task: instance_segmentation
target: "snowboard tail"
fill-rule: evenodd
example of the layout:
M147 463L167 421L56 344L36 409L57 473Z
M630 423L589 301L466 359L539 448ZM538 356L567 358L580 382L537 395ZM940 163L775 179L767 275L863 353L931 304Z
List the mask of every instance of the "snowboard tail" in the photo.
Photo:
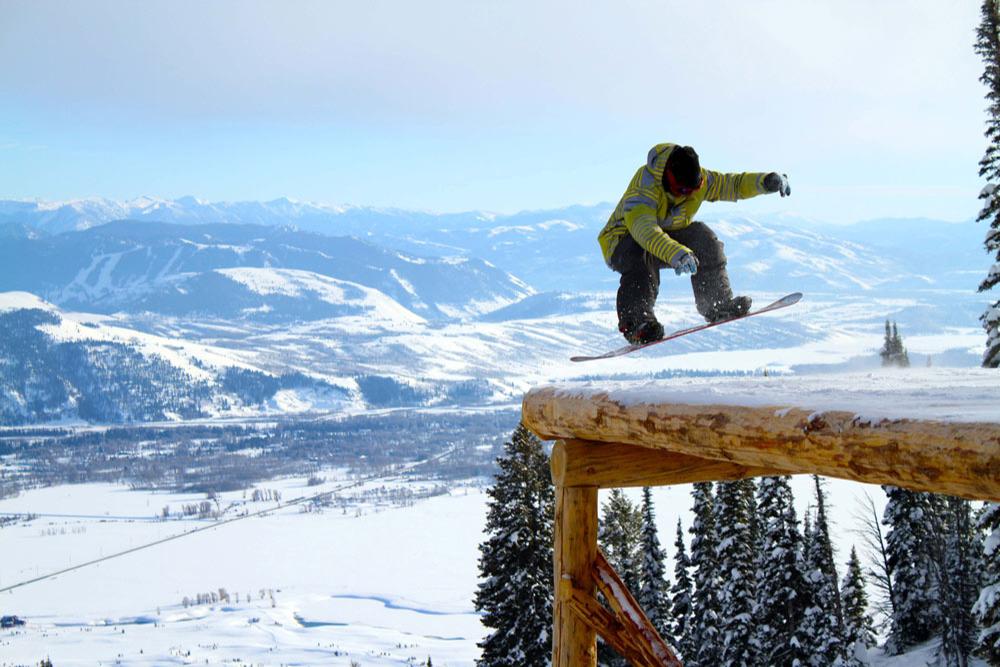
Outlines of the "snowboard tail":
M625 355L636 351L693 333L735 321L785 308L798 303L804 295L800 292L795 292L787 295L768 305L758 309L750 311L742 315L714 322L702 324L673 332L656 341L642 344L631 344L596 356L574 356L569 359L574 362L580 362L612 358Z

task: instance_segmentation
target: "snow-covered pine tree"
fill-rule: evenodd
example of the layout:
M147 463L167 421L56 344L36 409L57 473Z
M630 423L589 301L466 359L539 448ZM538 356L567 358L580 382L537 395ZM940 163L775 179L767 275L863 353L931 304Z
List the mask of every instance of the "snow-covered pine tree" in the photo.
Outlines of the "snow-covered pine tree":
M983 0L980 25L977 31L976 51L984 60L984 72L980 79L987 87L988 113L986 132L987 146L984 156L979 163L979 175L986 178L987 183L978 197L984 201L984 206L977 217L977 221L990 220L990 227L984 242L987 252L993 254L996 260L986 277L979 286L980 293L990 290L1000 281L1000 190L1000 98L1000 11L995 0ZM982 366L992 368L1000 367L1000 300L996 300L983 314L980 319L987 334L987 341Z
M812 475L816 492L816 517L814 528L818 541L817 546L820 550L824 572L830 580L835 594L833 601L838 625L843 627L843 614L839 586L839 580L836 566L834 550L829 528L826 493L823 488L824 482L818 475Z
M855 548L852 547L845 577L841 589L841 595L843 603L844 627L844 640L850 664L858 664L857 661L851 662L850 658L859 644L866 649L871 648L877 644L872 617L868 614L868 605L864 578L860 561Z
M893 331L893 347L895 358L895 365L902 367L909 367L910 363L906 349L899 334L897 324L894 322L892 327Z
M976 648L979 630L973 611L982 584L983 560L982 544L972 516L971 502L960 498L939 496L942 519L937 541L942 547L938 563L938 583L941 612L941 655L949 667L968 667L970 656Z
M640 510L621 489L611 489L608 499L602 506L602 514L598 534L598 541L610 564L618 573L629 590L635 595L639 590L642 573L641 541L642 537L642 514ZM598 663L604 667L627 667L627 661L616 653L609 645L601 641L598 647Z
M808 638L809 664L815 667L826 667L843 664L846 654L843 638L843 614L839 591L839 580L836 569L826 510L826 499L819 476L814 476L816 492L816 514L813 520L804 556L805 566L804 575L811 588L811 599L803 620L803 634Z
M719 543L717 548L719 575L719 603L721 658L719 664L723 667L743 667L748 664L756 664L752 649L752 639L754 635L753 607L756 594L755 571L757 551L751 521L756 508L754 499L755 485L751 479L729 482L719 482L715 506Z
M879 353L882 360L882 366L890 366L909 367L910 363L907 352L898 331L897 323L886 320L885 325L885 334L883 347Z
M754 611L756 626L753 643L759 664L775 667L792 667L805 664L807 656L800 630L800 625L808 598L807 586L803 577L802 542L788 476L760 478L757 496L757 513L762 529L762 543L756 562L758 587Z
M644 486L641 505L642 523L641 550L641 569L640 584L637 599L651 622L663 639L671 644L675 643L671 630L671 604L665 568L666 553L659 540L650 488Z
M977 521L978 528L986 533L983 543L984 570L984 583L973 610L981 628L976 652L988 660L990 665L1000 665L1000 503L988 503Z
M640 510L621 489L611 489L607 500L602 506L602 515L598 535L599 543L609 562L615 569L633 594L638 592L641 579L641 563L642 515Z
M693 602L692 597L693 587L690 575L691 562L687 555L681 521L678 517L674 554L675 567L674 572L674 581L671 591L671 615L673 623L671 632L675 642L674 647L681 655L681 660L685 661L687 656L696 653L689 641L692 618Z
M685 643L693 648L693 653L685 658L685 667L717 667L721 658L721 646L719 604L719 588L720 584L717 554L718 537L716 529L712 482L694 483L692 492L694 517L690 532L692 536L690 557L693 574L694 585L692 619Z
M810 514L811 508L805 512L803 519L802 542L803 558L804 560L806 554L810 553L814 537L814 533L812 525L812 519Z
M489 498L486 528L487 538L480 546L479 572L482 579L474 600L476 610L482 613L482 623L493 631L477 645L483 650L477 667L547 667L551 659L552 578L554 493L550 476L548 459L543 451L541 442L520 424L505 447L504 455L496 460L499 468L494 484L487 491Z
M883 486L888 498L882 520L889 528L886 538L888 562L893 574L894 614L886 647L890 654L901 654L914 645L927 641L933 636L940 620L934 565L931 552L933 513L928 494L890 486Z
M890 321L887 319L885 322L885 332L883 346L880 352L883 367L892 365L893 347Z

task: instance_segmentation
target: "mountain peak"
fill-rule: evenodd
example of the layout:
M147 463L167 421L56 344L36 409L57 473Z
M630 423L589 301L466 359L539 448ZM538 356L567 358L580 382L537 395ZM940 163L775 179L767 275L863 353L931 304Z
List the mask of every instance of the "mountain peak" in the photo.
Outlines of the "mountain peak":
M8 292L0 292L0 313L21 310L42 310L55 313L59 312L57 307L35 295L28 292L20 291L10 291Z

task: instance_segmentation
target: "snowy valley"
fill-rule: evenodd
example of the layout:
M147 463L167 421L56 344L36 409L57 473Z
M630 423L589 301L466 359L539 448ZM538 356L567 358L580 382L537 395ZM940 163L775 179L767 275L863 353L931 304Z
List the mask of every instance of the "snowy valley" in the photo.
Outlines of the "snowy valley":
M880 221L836 229L791 216L704 216L727 245L733 281L761 304L796 290L806 295L794 309L725 326L608 363L573 364L568 357L620 346L614 306L616 275L603 266L595 239L610 207L582 206L505 216L326 207L281 200L232 204L146 198L134 202L0 203L0 589L176 535L184 538L18 588L2 596L0 612L23 615L30 623L0 636L0 665L34 664L48 654L56 664L325 664L473 666L486 631L472 605L492 465L517 423L522 393L543 383L646 383L663 391L717 397L712 382L735 377L762 396L778 395L783 376L795 376L818 402L849 401L858 386L886 386L886 409L901 386L934 397L946 416L958 394L978 397L990 419L991 374L977 370L984 341L978 319L987 300L973 291L990 263L978 251L984 229L971 222ZM855 515L864 492L883 505L882 489L834 481L831 485L839 564L854 542ZM698 323L687 281L665 274L657 313L670 330ZM662 540L689 518L690 486L656 489ZM914 369L882 369L878 355L886 320L897 322ZM933 646L892 660L872 652L870 665L899 667L930 661ZM801 514L808 508L810 479L795 478ZM944 248L929 264L927 248Z

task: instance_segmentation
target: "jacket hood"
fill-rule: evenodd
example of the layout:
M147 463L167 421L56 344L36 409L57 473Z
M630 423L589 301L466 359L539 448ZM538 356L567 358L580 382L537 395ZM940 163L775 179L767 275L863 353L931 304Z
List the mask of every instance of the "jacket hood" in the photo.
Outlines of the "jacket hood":
M655 146L648 151L646 167L654 176L658 183L662 178L668 156L678 145L670 143L662 143Z

